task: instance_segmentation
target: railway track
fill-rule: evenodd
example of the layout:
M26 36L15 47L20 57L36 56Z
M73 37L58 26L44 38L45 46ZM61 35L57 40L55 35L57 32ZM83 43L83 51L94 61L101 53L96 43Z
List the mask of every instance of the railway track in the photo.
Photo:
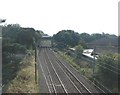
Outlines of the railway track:
M67 92L61 80L54 67L51 62L47 57L47 54L45 50L43 50L44 52L44 56L43 54L44 58L43 56L45 62L48 74L48 76L46 76L47 84L48 88L50 93L56 95L59 93L66 93L67 95Z
M42 61L38 58L40 65L40 66L42 70L42 72L44 76L45 82L46 80L47 88L45 88L49 90L48 94L49 93L53 95L57 95L59 93L67 93L66 90L65 90L63 85L60 79L59 78L59 77L54 69L51 65L49 61L50 60L47 60L45 52L45 50L41 51L43 52L42 59L43 61L44 59L44 62L40 62Z
M54 69L56 68L54 68L55 64L58 65L58 66L68 79L71 83L74 88L75 90L76 88L76 93L82 93L80 94L85 93L86 93L90 95L92 95L92 93L78 78L73 74L75 73L73 73L69 70L70 69L66 67L68 66L63 65L65 64L61 62L56 56L53 51L52 51L48 49L44 50L46 51L46 55L51 64ZM53 63L50 61L52 60L53 61L54 60L55 61L53 66ZM68 92L70 92L66 90L66 94ZM57 71L56 72L57 74Z

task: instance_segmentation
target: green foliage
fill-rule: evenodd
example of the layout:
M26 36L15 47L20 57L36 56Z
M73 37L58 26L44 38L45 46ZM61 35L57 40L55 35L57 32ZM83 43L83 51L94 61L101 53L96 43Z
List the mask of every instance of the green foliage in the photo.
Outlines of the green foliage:
M106 34L102 34L96 33L89 35L91 34L85 33L81 33L80 35L81 39L87 43L92 41L95 40L102 38L106 36Z
M25 54L27 49L30 49L33 45L34 44L33 39L34 39L36 43L37 43L37 42L40 38L41 36L40 31L36 31L32 28L23 28L19 26L21 25L17 24L9 24L11 25L4 26L3 28L2 35L3 33L2 44L2 51L3 63L10 63L11 59L12 61L12 56L13 58L15 54Z
M83 52L83 47L80 45L79 45L75 47L75 51L77 55L77 58L80 58Z
M3 50L2 48L3 52L8 52L12 54L17 53L24 53L26 51L26 47L18 43L14 43L10 42L7 43L3 41Z
M82 39L79 41L79 46L80 44L83 48L87 48L87 46L86 42Z
M9 24L11 25L4 26L3 28L2 35L3 33L2 38L2 66L3 70L2 73L3 73L2 77L3 81L2 82L5 88L7 87L6 85L10 83L10 81L14 79L16 76L18 71L19 71L21 64L20 62L24 57L28 50L32 47L35 42L36 45L41 36L40 31L36 31L32 28L23 28L19 26L21 25L15 24ZM13 85L12 87L14 88Z
M90 41L90 37L92 37L87 33L81 33L80 35L81 39L85 41L85 42L89 42Z
M103 34L95 33L91 35L91 41L99 39L105 37L105 34Z
M116 54L114 55L115 57L116 64L115 64L120 70L120 54ZM120 74L120 71L119 72Z
M54 46L60 50L63 50L67 48L68 46L65 44L60 42L56 42L56 44Z
M15 43L15 41L9 38L3 38L2 41L2 59L3 63L8 63L13 60L16 60L14 58L16 57L14 55L19 53L22 54L20 53L24 54L26 51L26 47L25 46L18 43Z
M117 89L118 79L118 75L113 72L112 72L107 69L103 68L104 67L111 69L111 70L113 69L108 66L110 65L114 67L117 67L117 61L115 60L115 56L112 54L105 54L107 55L100 56L97 61L97 64L99 64L103 66L103 67L99 66L97 67L98 69L96 73L96 76L95 77L103 83L103 84L111 89L112 89L116 87Z
M18 44L19 43L27 46L27 48L31 47L33 44L33 38L35 34L34 35L35 30L33 29L25 29L27 28L23 29L19 32L17 39Z
M97 33L91 34L91 35L87 33L83 33L79 34L78 33L73 31L74 30L64 30L60 31L56 34L53 36L54 41L58 44L60 44L57 46L63 47L59 45L62 43L67 46L67 45L71 47L73 47L80 44L82 46L85 48L87 48L87 44L85 44L95 40L101 39L101 38L110 36L112 35L104 34L105 33L101 34Z
M56 42L59 42L73 47L79 43L79 38L80 40L79 34L75 32L72 30L63 30L61 31L60 31L55 35L53 37Z
M2 35L3 33L3 38L8 38L14 40L14 42L24 45L26 45L26 46L28 49L32 47L33 45L33 40L34 38L36 43L41 37L41 31L36 30L38 31L36 31L32 28L23 28L19 26L21 25L17 24L9 24L11 25L9 25L3 27L3 31Z
M18 34L19 33L21 28L19 24L9 24L11 25L4 26L3 29L2 33L2 37L8 37L6 38L16 39Z

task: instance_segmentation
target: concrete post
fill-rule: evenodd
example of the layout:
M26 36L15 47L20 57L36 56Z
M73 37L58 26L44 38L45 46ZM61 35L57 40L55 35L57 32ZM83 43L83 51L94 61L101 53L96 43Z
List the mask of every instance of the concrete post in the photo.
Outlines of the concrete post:
M2 94L2 26L0 24L0 95Z

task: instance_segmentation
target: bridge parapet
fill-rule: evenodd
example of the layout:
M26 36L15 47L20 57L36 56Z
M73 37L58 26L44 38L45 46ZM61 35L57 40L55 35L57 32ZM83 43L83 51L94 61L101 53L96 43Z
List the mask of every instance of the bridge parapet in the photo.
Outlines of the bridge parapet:
M41 48L52 48L52 37L50 36L42 36L41 42L39 46Z
M42 40L52 40L52 37L50 36L42 36Z

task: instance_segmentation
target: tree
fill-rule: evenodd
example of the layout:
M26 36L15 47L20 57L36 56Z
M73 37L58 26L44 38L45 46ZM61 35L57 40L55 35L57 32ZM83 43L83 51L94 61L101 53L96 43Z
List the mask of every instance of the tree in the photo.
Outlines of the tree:
M87 33L84 33L80 34L81 39L83 40L87 43L91 42L92 41L97 40L101 38L105 37L106 34L102 34L96 33L91 34L91 35Z
M32 28L23 28L19 26L21 25L17 24L10 24L8 25L3 27L2 35L3 33L2 40L2 53L3 63L8 63L10 62L12 57L15 57L13 56L17 53L24 53L22 54L26 53L26 49L30 49L33 45L33 39L35 39L36 44L37 42L41 37L41 36L40 32L42 31L36 31Z
M3 27L3 31L2 34L3 38L8 38L12 39L17 43L24 45L26 45L28 49L29 48L33 45L33 40L34 38L36 43L41 37L41 33L44 33L41 31L37 31L39 30L35 31L35 29L31 28L23 28L19 26L21 25L17 24L10 24L8 25Z
M75 32L72 30L63 30L61 31L60 31L56 34L53 36L55 42L57 42L65 44L70 46L73 47L79 43L79 38L80 40L79 34Z
M94 33L91 35L91 39L94 40L101 39L99 38L105 37L105 34Z
M86 42L88 42L92 39L90 39L91 36L87 33L82 33L81 35L80 33L80 38Z
M2 41L3 41L2 44L2 62L5 63L10 63L11 60L15 60L14 57L14 55L20 53L18 54L22 54L26 53L26 47L18 43L14 43L16 42L12 39L10 38L3 38Z
M77 58L80 58L83 52L83 47L80 45L78 45L75 47L75 51L77 55Z
M8 25L3 27L2 36L3 37L11 38L12 39L16 39L19 32L20 32L21 28L19 24L10 24Z
M35 42L37 42L37 39L38 41L41 36L39 32L40 31L36 31L32 28L22 28L17 37L17 42L19 43L27 46L27 48L29 48L33 47L34 41L33 39L35 39Z
M87 48L87 44L86 43L82 38L79 42L79 43L83 48Z

